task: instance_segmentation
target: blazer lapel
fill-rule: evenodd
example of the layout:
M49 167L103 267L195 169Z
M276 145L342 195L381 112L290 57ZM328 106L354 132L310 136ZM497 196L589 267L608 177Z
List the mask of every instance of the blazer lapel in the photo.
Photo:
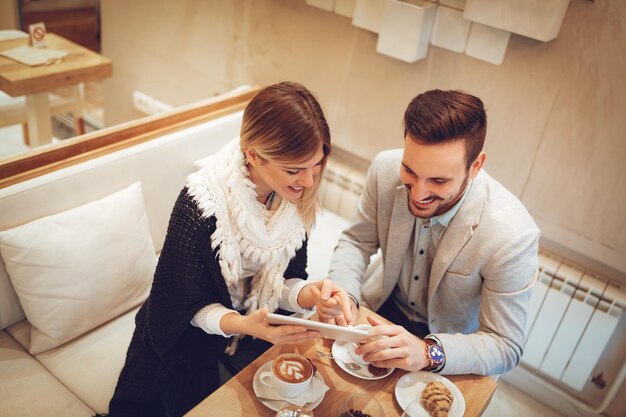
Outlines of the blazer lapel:
M383 291L387 294L391 292L396 285L406 254L407 249L415 222L415 218L408 209L408 205L407 194L403 185L396 188L394 203L390 221L389 232L387 239L387 253L385 257Z
M484 202L484 184L482 172L473 180L464 202L448 226L441 240L431 268L428 292L429 304L441 280L451 264L471 237L475 228L479 222Z

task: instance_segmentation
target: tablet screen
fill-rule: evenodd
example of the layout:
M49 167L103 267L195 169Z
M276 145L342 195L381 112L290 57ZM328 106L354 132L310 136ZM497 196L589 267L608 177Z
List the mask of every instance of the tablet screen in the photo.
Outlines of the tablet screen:
M324 323L316 321L297 318L271 313L266 317L269 324L278 325L296 325L305 327L309 329L319 331L322 337L336 340L354 342L358 342L366 338L368 334L368 332L364 330Z

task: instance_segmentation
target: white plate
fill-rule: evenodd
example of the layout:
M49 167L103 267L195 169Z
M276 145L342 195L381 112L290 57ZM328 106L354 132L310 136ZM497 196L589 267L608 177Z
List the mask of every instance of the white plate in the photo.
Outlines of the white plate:
M387 373L379 376L375 376L368 370L366 366L361 367L361 369L355 371L347 368L345 364L341 360L344 360L348 362L353 362L348 350L347 346L349 342L335 341L332 346L332 356L340 360L335 360L335 363L346 372L361 379L374 380L385 378L393 372L396 368L390 368Z
M440 375L428 372L413 372L405 375L398 380L395 387L395 397L402 409L405 410L409 403L413 400L421 398L422 391L429 382L436 381L442 382L451 392L454 399L449 412L449 417L462 417L465 410L465 404L463 396L455 384L446 378ZM430 417L430 414L423 408L423 413L415 417Z
M253 388L254 392L257 397L264 397L268 396L268 392L273 392L271 388L260 382L260 374L266 371L270 371L272 366L273 361L269 361L260 367L255 374L253 380ZM274 411L278 411L288 405L289 401L275 400L267 400L258 398L261 403L262 403L267 407ZM320 395L320 397L316 400L308 404L304 405L311 410L318 406L323 400L325 396L325 392ZM315 372L314 378L319 379L324 384L323 378L319 372Z

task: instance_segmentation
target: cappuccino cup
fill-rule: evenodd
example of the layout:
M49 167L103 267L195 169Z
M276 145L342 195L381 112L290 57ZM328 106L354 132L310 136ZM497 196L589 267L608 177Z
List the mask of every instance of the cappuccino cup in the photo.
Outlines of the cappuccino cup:
M364 360L363 355L359 355L355 352L356 348L360 346L361 343L350 342L347 346L348 352L353 361L362 366L367 366L370 364L368 361ZM355 326L353 328L368 331L373 327L368 324L362 324Z
M314 371L312 365L307 358L297 354L287 353L289 354L282 354L275 358L272 364L271 371L266 371L261 373L260 378L261 383L273 389L279 395L284 398L293 398L305 392L310 386Z
M357 354L355 350L362 344L365 343L385 338L388 336L377 336L375 337L369 338L360 343L351 342L346 346L349 354L353 361L357 363L362 366L367 366L371 363L364 359L362 355ZM363 324L355 326L353 328L362 330L369 331L373 326L366 324Z

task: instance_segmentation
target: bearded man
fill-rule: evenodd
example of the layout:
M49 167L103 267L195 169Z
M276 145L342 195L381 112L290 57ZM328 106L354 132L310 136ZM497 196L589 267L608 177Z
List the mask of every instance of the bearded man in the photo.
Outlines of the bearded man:
M373 326L369 336L387 335L360 346L356 351L375 366L400 368L410 371L427 370L444 374L499 374L516 367L522 354L530 292L538 273L538 242L540 231L523 204L510 192L482 169L486 158L483 148L487 124L485 107L479 98L461 91L431 90L412 99L404 115L404 148L385 151L376 156L370 167L365 188L352 223L343 233L335 250L329 274L330 279L351 294L352 312L346 318L341 301L333 297L322 299L317 306L321 320L343 324L356 320L358 303L362 302L396 324L388 325L370 316L368 320ZM370 257L381 248L382 264L368 269Z

